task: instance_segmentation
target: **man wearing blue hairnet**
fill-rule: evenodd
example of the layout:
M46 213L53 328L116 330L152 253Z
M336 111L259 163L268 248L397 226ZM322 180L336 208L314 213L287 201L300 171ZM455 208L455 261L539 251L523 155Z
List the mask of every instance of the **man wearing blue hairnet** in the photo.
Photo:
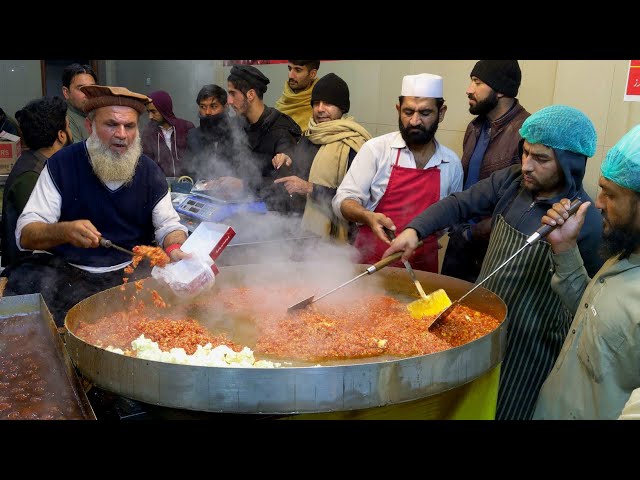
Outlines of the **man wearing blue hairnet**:
M552 246L555 269L551 286L569 309L576 314L557 361L542 388L536 406L534 418L547 419L597 419L640 418L640 306L640 126L635 126L608 153L601 166L600 189L595 205L603 213L603 253L609 259L591 279L583 264L584 253L576 249L576 239L582 227L588 206L583 204L574 216L567 218L568 199L555 203L543 219L544 223L560 226L547 237Z
M419 240L434 232L477 216L492 216L492 229L488 249L477 281L482 281L524 245L527 238L540 227L541 219L552 205L564 198L590 200L582 185L587 159L596 152L597 136L593 123L580 111L570 106L555 105L541 109L526 119L519 131L522 138L520 144L521 164L499 170L462 192L454 193L431 206L414 218L384 253L383 257L404 249L403 259L409 259ZM550 285L553 266L549 244L542 240L534 244L486 281L483 286L500 296L508 307L506 352L501 368L496 415L497 419L528 419L532 417L538 392L551 369L566 337L573 313L560 300ZM601 240L602 220L597 208L586 209L584 226L577 239L578 250L584 255L586 271L592 276L604 262L592 253L598 249Z

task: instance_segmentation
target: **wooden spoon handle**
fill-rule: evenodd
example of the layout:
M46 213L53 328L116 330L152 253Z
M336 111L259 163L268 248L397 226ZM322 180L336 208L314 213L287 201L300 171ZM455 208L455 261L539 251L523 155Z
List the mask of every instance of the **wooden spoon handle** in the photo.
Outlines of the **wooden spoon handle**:
M367 269L368 273L373 273L387 266L397 260L399 260L404 252L400 251L393 254L377 262L371 266ZM416 248L423 246L423 242L421 239L417 244Z

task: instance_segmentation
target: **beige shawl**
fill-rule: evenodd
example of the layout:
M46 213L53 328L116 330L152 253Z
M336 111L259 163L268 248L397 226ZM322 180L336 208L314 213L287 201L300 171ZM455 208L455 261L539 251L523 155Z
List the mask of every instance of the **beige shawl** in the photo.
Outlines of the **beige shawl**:
M331 188L337 188L342 181L347 171L349 151L351 148L357 153L363 144L372 137L364 127L355 122L352 116L344 116L340 119L316 124L312 118L309 122L309 128L304 134L313 143L321 146L312 163L308 181L315 184ZM347 241L348 231L348 224L333 213L330 205L323 205L315 201L308 195L302 222L303 228L322 236L336 239L340 241Z

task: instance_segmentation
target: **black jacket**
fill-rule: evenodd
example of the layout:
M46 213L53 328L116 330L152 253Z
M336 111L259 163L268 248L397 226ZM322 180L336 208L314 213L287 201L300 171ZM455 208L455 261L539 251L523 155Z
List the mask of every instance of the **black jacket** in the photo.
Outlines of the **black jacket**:
M16 245L15 232L17 221L25 206L41 172L47 160L42 154L36 151L26 150L20 156L11 171L4 186L2 212L1 249L1 265L6 267L31 253L20 251Z
M293 174L294 175L308 182L312 164L319 150L322 145L312 143L307 136L303 136L293 150L292 154L293 166L292 164ZM327 205L327 212L333 213L331 204L332 200L336 193L337 188L332 188L316 184L313 184L313 189L311 196L317 203ZM298 195L293 195L292 212L303 214L306 203L306 196ZM357 153L354 149L350 149L348 159L347 170L349 169Z
M273 167L272 158L278 153L285 153L290 156L302 133L297 123L287 115L271 107L265 107L264 112L256 123L245 126L249 148L252 154L243 167L248 174L248 186L253 193L267 204L267 208L284 213L291 211L291 198L282 184L274 184L273 181L277 178L293 175L293 169L284 166L277 170Z

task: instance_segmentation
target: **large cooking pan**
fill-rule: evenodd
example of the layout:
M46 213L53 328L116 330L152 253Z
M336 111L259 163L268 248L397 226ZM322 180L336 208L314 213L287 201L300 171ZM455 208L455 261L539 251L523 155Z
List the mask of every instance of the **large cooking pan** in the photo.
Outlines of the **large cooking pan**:
M500 326L489 334L468 344L438 353L399 359L378 357L349 361L334 362L325 366L295 366L275 369L257 368L224 368L181 365L138 359L110 352L86 343L75 335L79 320L91 322L101 316L123 308L123 293L117 286L88 298L72 308L65 319L67 348L71 358L81 373L99 387L133 399L161 406L211 412L284 414L340 411L365 409L421 399L445 392L470 382L495 368L503 359L506 342L506 306L498 296L481 287L464 300L467 306L492 315L501 320ZM335 284L367 267L354 264L352 272L337 277L332 264L306 263L269 264L269 269L257 272L256 265L240 265L221 268L214 288L260 285L287 282L291 285L305 285L312 291L322 291L329 283L317 284L318 277L331 278ZM410 301L416 298L415 287L403 269L389 267L373 275L365 277L349 288L354 296L376 284L383 287L387 294ZM460 297L472 287L470 283L442 275L419 271L415 274L428 292L443 287L453 299ZM158 288L165 298L171 295L150 278L145 281L145 287ZM147 288L138 295L151 307L152 303ZM132 294L134 286L130 284L125 287Z

